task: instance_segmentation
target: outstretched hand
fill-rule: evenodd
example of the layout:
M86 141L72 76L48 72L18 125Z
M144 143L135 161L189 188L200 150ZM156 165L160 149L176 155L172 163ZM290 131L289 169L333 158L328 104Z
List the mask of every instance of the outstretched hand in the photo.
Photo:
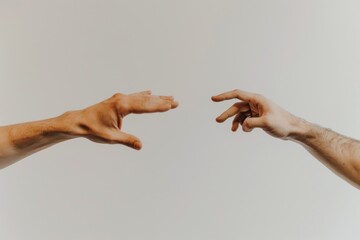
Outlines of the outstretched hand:
M104 101L80 111L75 111L77 126L76 135L85 137L95 142L113 144L122 144L135 149L140 150L142 146L141 140L138 138L128 133L123 132L122 130L123 119L129 114L138 114L147 113L164 112L175 108L179 105L172 96L158 96L152 95L151 91L146 91L127 95L125 94L117 93L110 98Z
M237 131L237 130L241 124L243 131L248 132L252 131L255 128L261 128L266 132L271 135L278 138L285 139L289 138L296 129L297 123L301 120L282 108L265 97L261 95L240 90L239 89L227 92L212 97L212 101L219 102L226 100L237 99L241 101L236 103L216 118L217 122L221 123L233 117L232 127L232 131Z

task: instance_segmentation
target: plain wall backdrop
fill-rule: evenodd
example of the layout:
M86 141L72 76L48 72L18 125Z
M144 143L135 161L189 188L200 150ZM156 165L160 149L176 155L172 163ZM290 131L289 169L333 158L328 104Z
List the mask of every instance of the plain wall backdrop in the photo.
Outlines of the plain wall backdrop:
M57 0L0 0L0 126L56 116L68 110L80 109L109 97L116 92L128 93L150 89L156 94L174 95L181 103L177 110L162 114L131 116L125 119L124 130L140 137L144 144L143 150L138 152L119 145L98 145L81 138L57 145L0 171L0 240L63 240L124 239L128 240L239 239L255 240L259 239L358 240L360 236L360 192L336 176L295 143L274 139L257 129L252 134L230 132L230 122L222 125L215 123L215 117L234 102L212 103L210 97L215 94L237 88L262 93L295 114L352 137L360 139L360 2L355 0L173 0Z

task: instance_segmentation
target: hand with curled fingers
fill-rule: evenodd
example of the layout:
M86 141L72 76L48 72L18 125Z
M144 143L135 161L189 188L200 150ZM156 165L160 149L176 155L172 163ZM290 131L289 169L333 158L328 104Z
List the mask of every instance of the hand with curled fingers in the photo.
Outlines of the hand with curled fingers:
M232 131L236 131L241 124L244 132L249 132L256 128L260 128L272 136L283 139L288 139L291 135L291 134L297 130L297 125L300 119L290 113L262 95L252 93L237 89L232 91L226 92L216 96L212 96L212 100L215 102L221 102L226 100L237 99L241 101L236 103L216 118L217 122L221 123L233 117L232 127Z
M83 110L70 112L64 114L65 121L71 121L76 123L73 129L69 130L73 135L78 136L85 137L92 141L99 143L116 144L122 144L140 151L142 144L140 139L132 135L122 131L123 120L127 115L132 114L152 113L159 112L164 112L177 107L179 103L171 96L156 96L152 95L151 90L127 95L125 94L117 93L108 99ZM69 124L69 126L73 126L73 124Z

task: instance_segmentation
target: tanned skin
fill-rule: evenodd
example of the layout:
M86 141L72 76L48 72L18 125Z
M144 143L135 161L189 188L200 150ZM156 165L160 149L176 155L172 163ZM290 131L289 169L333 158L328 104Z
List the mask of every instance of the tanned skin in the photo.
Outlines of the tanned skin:
M309 152L326 166L351 184L360 189L360 142L356 140L339 134L329 129L313 124L293 115L265 97L261 95L248 92L241 90L235 90L212 97L212 101L219 102L226 100L235 99L240 100L219 116L216 121L221 123L228 119L233 117L232 130L236 132L241 124L243 131L250 132L255 128L260 128L272 136L280 139L289 140L299 143L306 148ZM252 114L247 118L246 114Z
M45 120L14 125L8 126L0 127L0 168L6 167L36 152L61 142L75 138L82 137L98 143L115 144L122 144L140 151L142 144L140 139L121 130L124 118L129 114L135 114L163 112L176 108L178 104L172 96L153 96L150 91L146 91L128 95L119 93L106 100L82 110L67 112L60 116Z
M82 110L68 112L58 117L46 120L8 126L0 127L0 169L8 166L34 153L58 143L64 141L79 137L83 137L95 142L111 144L121 144L139 150L143 147L140 139L121 130L123 119L129 114L164 112L177 107L178 103L170 96L153 96L150 91L146 91L128 95L119 93L104 101ZM233 99L240 100L219 116L216 120L221 123L233 116L232 130L236 132L241 124L244 132L249 132L256 128L260 128L272 136L286 140L290 140L301 144L314 156L330 169L356 187L360 189L360 142L356 140L339 134L329 129L313 124L295 116L263 96L241 90L235 90L211 97L216 102Z

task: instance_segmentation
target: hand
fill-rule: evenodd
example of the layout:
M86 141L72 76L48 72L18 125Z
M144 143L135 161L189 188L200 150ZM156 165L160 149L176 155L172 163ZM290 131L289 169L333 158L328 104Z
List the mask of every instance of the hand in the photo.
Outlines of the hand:
M128 95L119 93L104 101L80 111L71 112L64 115L70 115L71 120L67 120L67 122L71 121L77 123L75 129L71 131L75 135L85 137L95 142L113 144L122 144L135 149L140 150L142 146L140 139L130 134L121 131L124 117L131 113L140 114L145 113L164 112L177 107L178 103L170 96L155 96L151 94L151 91L146 91Z
M228 92L212 97L212 100L216 102L233 99L238 99L242 101L236 103L218 117L216 119L217 122L221 123L225 121L229 118L234 117L232 125L232 131L236 131L241 123L243 131L248 132L252 131L255 128L261 128L266 132L272 136L283 139L288 139L291 135L297 131L297 128L301 120L266 98L264 96L240 90L234 90L229 92Z

